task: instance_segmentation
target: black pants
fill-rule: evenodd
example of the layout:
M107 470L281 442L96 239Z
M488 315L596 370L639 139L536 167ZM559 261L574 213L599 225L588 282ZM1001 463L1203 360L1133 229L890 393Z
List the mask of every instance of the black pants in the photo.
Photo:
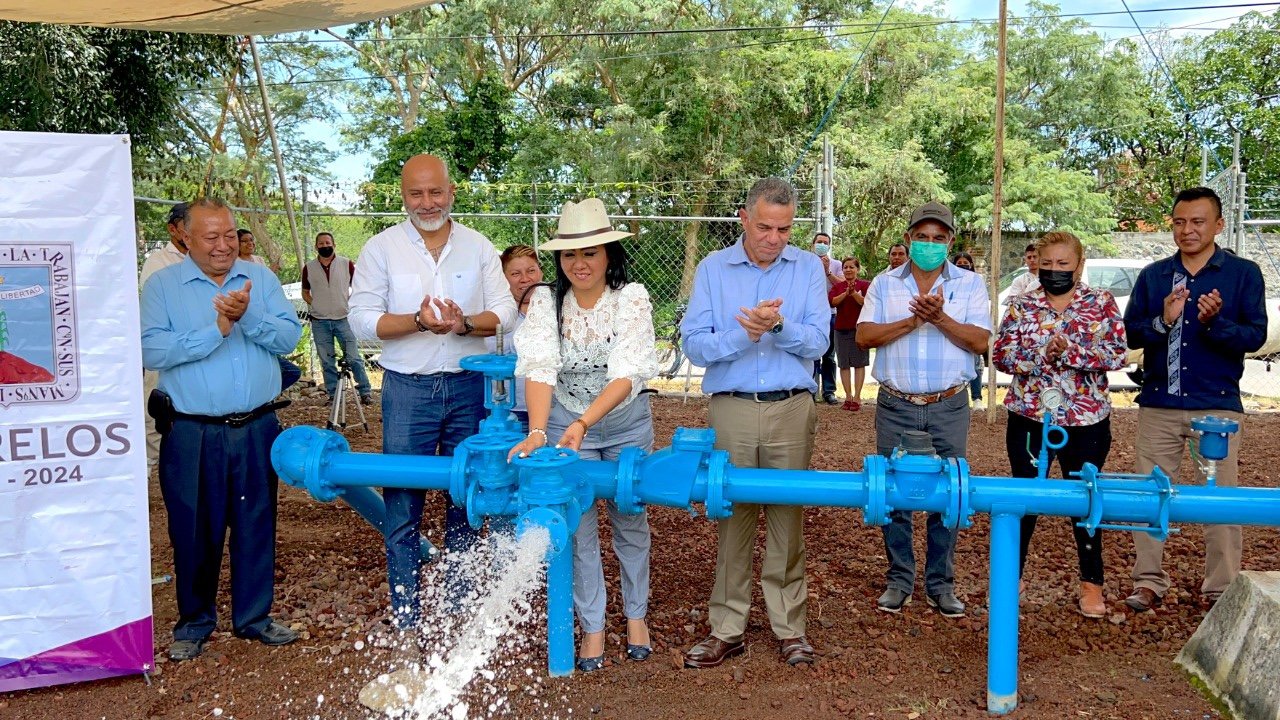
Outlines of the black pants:
M836 379L836 368L835 315L832 313L829 328L829 344L823 356L814 362L815 379L819 385L819 399L835 396L837 390Z
M239 635L253 637L269 626L274 584L277 478L269 462L270 446L281 430L275 414L269 413L239 428L176 418L172 429L162 438L159 467L160 485L168 516L168 530L174 553L174 577L179 617L174 629L174 640L201 640L208 637L216 627L216 600L224 544L229 528L232 612L232 630Z
M1101 469L1109 453L1112 438L1109 416L1094 425L1067 427L1067 443L1059 451L1050 450L1048 455L1050 467L1056 457L1064 479L1080 469L1088 462ZM1013 477L1035 478L1038 472L1030 460L1039 455L1042 433L1042 423L1010 412L1008 418L1006 444ZM1102 585L1103 579L1102 531L1098 530L1091 538L1086 530L1075 524L1080 518L1072 518L1072 522L1078 556L1081 581ZM1024 564L1038 515L1025 515L1021 521L1020 572Z

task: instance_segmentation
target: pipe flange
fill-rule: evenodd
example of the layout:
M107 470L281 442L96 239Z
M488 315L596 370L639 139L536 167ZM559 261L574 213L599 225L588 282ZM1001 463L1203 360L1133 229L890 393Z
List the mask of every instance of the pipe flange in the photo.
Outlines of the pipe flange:
M1085 463L1078 473L1078 477L1084 482L1089 497L1089 510L1085 519L1077 525L1085 529L1090 537L1094 537L1101 522L1103 511L1103 501L1101 488L1098 482L1098 469L1091 463Z
M619 511L626 514L638 514L644 510L643 504L638 501L635 491L635 485L638 479L640 466L646 455L645 451L638 447L628 447L623 449L619 456L616 483L616 491L614 502Z
M454 506L463 507L468 496L467 489L471 451L469 447L465 441L455 447L451 467L449 491L450 498Z
M1164 542L1170 533L1169 523L1170 519L1170 505L1174 492L1170 478L1158 466L1153 468L1151 476L1158 489L1159 497L1159 505L1155 520L1150 529L1152 537L1159 541Z
M724 488L727 474L728 458L728 452L720 450L713 450L707 454L707 489L705 507L707 518L711 520L721 520L730 517L732 513L732 505L725 500Z
M958 529L966 529L972 526L972 519L973 511L971 503L970 470L966 458L953 458L954 468L956 475L955 486L958 490L958 502L956 506L958 511L957 524Z
M330 502L341 496L343 490L327 481L323 470L331 453L346 453L350 451L349 445L343 436L335 432L316 429L305 461L304 483L309 493L316 499L323 502Z
M887 484L887 460L884 456L876 454L864 457L864 473L866 477L867 489L867 502L864 508L864 524L882 526L888 524L888 513L893 509L888 507Z
M485 521L485 517L477 511L477 504L476 500L479 489L479 483L470 483L466 489L466 501L464 506L468 521L471 528L478 531L483 527Z
M958 466L955 458L944 458L943 462L948 481L947 507L941 514L941 521L948 530L955 532L961 517L961 485Z
M520 538L532 528L544 528L549 534L548 556L557 555L567 550L570 546L572 532L565 518L559 513L547 507L535 507L521 515L516 524L516 537Z

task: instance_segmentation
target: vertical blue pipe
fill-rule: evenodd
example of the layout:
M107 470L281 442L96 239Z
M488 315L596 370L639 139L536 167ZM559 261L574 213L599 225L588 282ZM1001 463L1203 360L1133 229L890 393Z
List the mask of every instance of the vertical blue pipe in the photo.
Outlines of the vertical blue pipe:
M574 669L575 652L573 633L573 612L572 601L573 565L570 542L557 550L553 547L548 547L547 592L548 665L550 676L559 677L571 675Z
M993 508L991 523L987 705L990 713L1002 715L1013 711L1017 705L1018 627L1018 558L1022 509L1020 506L1000 505Z

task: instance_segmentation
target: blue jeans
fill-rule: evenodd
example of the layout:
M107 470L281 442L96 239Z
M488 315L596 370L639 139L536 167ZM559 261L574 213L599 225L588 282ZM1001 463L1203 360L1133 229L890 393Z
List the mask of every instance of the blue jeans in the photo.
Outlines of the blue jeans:
M362 357L359 352L356 338L347 319L327 319L311 318L313 336L322 366L326 391L332 396L335 392L339 375L336 363L334 342L335 337L341 345L343 358L351 367L355 377L358 393L362 398L371 394L371 386Z
M882 391L878 394L875 420L877 437L877 453L888 456L900 441L902 433L913 430L931 433L934 451L943 458L965 456L970 419L969 399L964 391L930 405L918 406ZM887 586L911 594L915 585L916 568L913 546L912 512L894 511L889 514L890 521L882 529L889 566L887 573ZM927 517L927 550L924 585L927 594L936 595L954 590L954 534L946 528L939 513L929 513Z
M383 431L383 453L388 454L451 455L461 441L477 433L484 411L484 383L482 374L469 371L410 376L385 369L382 389ZM384 488L383 495L386 506L385 540L393 616L399 628L413 627L420 620L419 575L420 558L419 533L425 502L425 491ZM453 506L450 501L446 509L445 548L448 552L469 550L479 535L468 523L465 509ZM459 576L448 579L448 596L455 599L465 597L469 590L470 578Z

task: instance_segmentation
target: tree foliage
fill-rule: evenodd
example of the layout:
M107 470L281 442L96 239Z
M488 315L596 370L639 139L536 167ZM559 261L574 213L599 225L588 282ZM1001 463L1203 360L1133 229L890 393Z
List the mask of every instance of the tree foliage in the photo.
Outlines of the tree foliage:
M163 142L166 124L185 87L211 76L233 53L233 39L223 36L205 36L0 21L0 118L0 130L83 133L130 133L135 145L155 146Z

